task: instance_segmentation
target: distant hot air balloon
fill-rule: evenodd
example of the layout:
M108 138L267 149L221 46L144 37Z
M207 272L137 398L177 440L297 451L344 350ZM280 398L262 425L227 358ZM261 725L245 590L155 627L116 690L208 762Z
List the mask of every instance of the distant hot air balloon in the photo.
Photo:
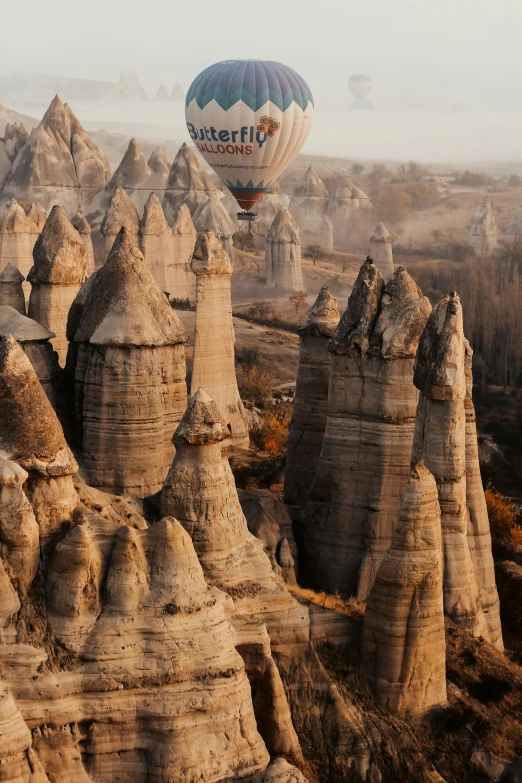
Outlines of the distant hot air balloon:
M227 60L212 65L199 74L189 88L186 98L186 120L189 133L199 151L229 189L242 210L250 210L286 168L303 146L310 132L313 115L313 100L310 89L302 77L289 67L273 61L253 60Z
M365 74L353 74L348 81L348 86L350 91L356 100L363 100L371 90L372 86L372 81L371 77Z

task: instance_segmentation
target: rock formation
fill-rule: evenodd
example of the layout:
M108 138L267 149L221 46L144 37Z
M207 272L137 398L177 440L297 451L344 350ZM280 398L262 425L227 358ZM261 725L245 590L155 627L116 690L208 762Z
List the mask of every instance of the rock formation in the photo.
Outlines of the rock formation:
M300 233L304 244L317 244L327 207L328 199L328 190L314 169L310 165L297 186L294 190L294 194L290 201L289 210L299 227Z
M68 522L77 503L77 497L71 476L79 469L65 441L62 430L52 406L41 386L29 359L12 335L0 336L0 398L2 402L2 412L0 418L0 449L7 458L18 463L29 475L24 484L24 492L31 504L39 529L40 538L45 540Z
M368 196L347 177L341 180L336 189L334 197L328 201L327 214L332 223L335 248L346 250L352 248L354 241L354 232L366 230L366 225L372 206Z
M361 268L348 302L348 306L330 343L332 362L325 434L313 484L303 516L303 529L308 572L312 582L331 592L366 600L381 561L390 544L400 505L409 476L418 394L413 384L414 363L419 340L431 310L430 304L403 267L397 267L387 286L370 258Z
M446 701L445 641L442 587L443 572L442 563L441 518L436 483L428 469L420 462L413 467L406 489L389 550L385 554L368 597L363 625L361 658L363 671L375 695L377 703L390 711L409 716L423 713L432 706Z
M282 207L274 219L267 235L265 250L266 276L267 286L285 291L304 291L304 286L301 265L301 246L299 229L294 219L286 207Z
M0 457L0 507L2 511L0 518L0 568L2 568L2 558L7 568L12 586L22 596L26 595L36 574L39 558L39 529L31 506L23 490L23 485L29 474L16 463Z
M184 344L187 334L165 296L157 286L140 252L123 228L104 266L96 273L87 294L74 340L77 345L75 376L75 407L85 475L92 486L116 492L144 496L152 494L160 488L171 464L173 453L172 436L186 406L185 357Z
M7 206L4 215L0 232L0 268L10 264L21 271L23 276L27 277L32 265L32 252L31 229L26 213L14 198Z
M163 191L166 187L170 170L172 165L161 148L157 147L151 154L147 162L147 164L151 172L148 178L144 184L145 188L158 191Z
M212 230L222 244L230 259L233 257L233 235L235 231L235 224L223 205L216 191L210 193L207 201L201 204L193 214L193 220L195 228L198 232L208 230Z
M198 235L191 264L191 268L197 278L197 297L194 354L191 390L192 396L200 386L210 395L217 405L227 425L232 443L237 446L247 446L249 441L243 406L238 391L234 359L234 334L232 318L230 279L232 268L229 258L219 240L212 231L208 230Z
M270 490L255 489L237 490L243 512L246 518L249 531L261 541L274 571L283 573L283 565L281 558L285 559L285 549L284 540L288 543L295 568L297 564L297 548L293 535L292 521L285 506ZM289 581L286 577L284 581Z
M80 235L85 248L86 272L87 277L91 275L95 270L95 264L93 246L91 235L91 229L89 223L83 214L80 209L72 219L71 223Z
M26 213L29 224L31 248L31 255L33 250L39 235L40 235L46 222L47 216L45 209L38 203L33 203L29 205L29 209L26 208Z
M515 211L511 219L509 227L507 233L512 236L516 238L522 236L522 205L519 205Z
M7 305L13 308L21 314L25 316L26 312L24 291L22 285L25 279L22 273L15 267L8 263L0 274L0 306Z
M56 383L59 373L58 358L49 341L56 335L39 324L7 305L0 305L0 335L5 336L9 334L13 336L21 346L28 357L44 391L55 409L57 404Z
M215 191L214 184L203 168L194 150L185 143L183 143L174 159L167 183L167 189L165 193L164 207L167 220L172 224L182 204L186 204L192 216L200 206L206 202L210 194Z
M440 503L444 558L444 608L447 615L477 636L482 635L502 649L498 605L491 560L484 548L488 543L488 527L480 501L480 478L476 476L477 465L469 465L474 474L468 498L466 478L466 423L465 400L467 391L465 365L468 347L463 332L462 308L457 293L442 300L433 312L420 342L416 365L414 383L421 391L418 407L412 461L422 459L436 480ZM486 600L492 634L491 638L480 599L478 579L483 579L482 592ZM468 499L473 503L473 520L467 505ZM470 550L470 538L474 549L475 567ZM470 415L470 431L468 437L472 437L472 423Z
M161 203L155 194L151 193L146 203L141 228L142 252L156 282L162 291L174 294L172 286L173 279L172 270L174 264L173 251L173 241L172 232L166 220Z
M29 135L23 123L10 123L8 122L5 127L3 140L5 152L12 164L20 151L26 143L29 137Z
M494 216L490 197L486 196L482 204L477 207L472 217L468 230L468 245L474 249L476 255L481 257L487 256L497 247L498 241L498 232L496 222Z
M393 253L392 249L391 236L381 221L377 225L373 234L370 239L370 254L374 261L376 267L380 272L386 284L392 276L394 268L393 261Z
M325 215L319 229L318 239L318 243L321 248L327 251L331 251L334 247L333 234L333 227L329 217Z
M331 356L327 346L339 322L339 314L336 301L325 284L320 292L299 330L300 340L300 354L293 411L288 441L284 488L284 499L289 505L305 506L313 480L322 445L326 423Z
M149 176L151 171L141 151L139 144L135 138L131 138L126 151L118 167L114 173L107 187L108 191L120 187L126 190L131 190L140 186Z
M4 188L4 196L20 198L29 201L39 201L48 208L59 198L63 207L73 212L77 210L83 198L104 188L110 178L110 168L103 152L90 138L68 105L55 96L38 127L33 129L27 142L16 159Z
M36 243L33 252L34 266L28 279L32 285L28 311L29 317L56 334L52 341L54 349L58 352L60 364L64 364L66 359L68 344L66 337L66 326L69 309L86 275L85 247L80 236L59 206L54 206L43 230Z
M103 258L106 258L111 251L114 242L122 227L124 226L133 244L139 246L140 221L136 207L123 188L119 185L112 196L101 226L101 232L104 238L104 251Z
M195 303L196 299L196 278L191 268L191 261L196 241L197 235L187 204L181 204L172 227L172 245L173 249L172 260L172 268L169 275L170 290L174 298Z

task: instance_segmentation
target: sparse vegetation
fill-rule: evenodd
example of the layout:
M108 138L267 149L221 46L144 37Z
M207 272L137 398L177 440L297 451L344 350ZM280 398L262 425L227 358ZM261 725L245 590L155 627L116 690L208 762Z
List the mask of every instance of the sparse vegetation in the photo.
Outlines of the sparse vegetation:
M295 311L297 315L299 309L307 304L307 296L305 292L301 291L297 291L292 293L289 297L289 301L295 306Z
M318 261L323 260L326 256L324 251L319 244L310 244L306 249L305 254L312 260L314 267Z

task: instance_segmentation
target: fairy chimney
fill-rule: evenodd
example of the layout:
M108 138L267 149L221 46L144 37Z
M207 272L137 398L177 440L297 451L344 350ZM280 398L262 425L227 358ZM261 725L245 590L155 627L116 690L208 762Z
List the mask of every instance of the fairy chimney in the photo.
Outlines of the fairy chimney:
M162 291L173 294L171 269L173 265L173 243L171 230L166 220L160 200L155 194L151 193L145 205L144 213L141 225L142 252L156 282Z
M486 196L482 204L477 207L472 217L468 230L468 243L473 249L476 255L482 257L490 255L493 250L497 247L498 241L498 231L494 215L490 197Z
M0 264L2 268L9 263L20 271L26 278L32 266L32 251L31 230L28 218L22 207L13 199L8 204L5 211L0 232Z
M195 246L197 235L187 204L182 204L175 218L172 228L172 244L173 248L172 261L172 267L169 271L170 290L174 299L187 300L192 303L196 303L196 277L191 268L191 261Z
M375 266L380 272L386 283L392 277L394 268L393 263L393 253L392 249L391 236L381 221L377 225L373 234L370 239L370 254L373 258Z
M0 306L4 305L8 305L16 310L23 315L26 315L25 298L22 284L25 280L23 275L17 268L9 263L0 274Z
M216 191L209 194L209 197L206 202L200 205L193 215L193 220L195 228L198 232L208 230L212 230L222 244L230 259L233 257L233 236L235 229L235 224L223 205Z
M104 238L104 257L108 256L111 251L114 242L122 227L125 227L130 239L134 245L139 246L139 241L140 223L138 213L136 207L123 188L118 185L112 196L101 226L101 232Z
M289 205L289 210L298 225L302 239L305 244L317 242L326 213L328 194L326 187L314 169L310 165L295 189Z
M210 177L203 168L195 151L184 142L181 146L173 162L167 183L164 202L165 213L168 221L172 224L182 204L185 203L193 217L198 208L208 200L210 194L216 190Z
M282 207L275 217L266 238L265 253L267 287L289 292L304 291L304 286L301 265L301 247L299 227L286 207Z
M85 248L86 272L87 277L91 275L95 270L95 264L93 246L91 235L91 228L87 220L80 209L70 222L80 235Z

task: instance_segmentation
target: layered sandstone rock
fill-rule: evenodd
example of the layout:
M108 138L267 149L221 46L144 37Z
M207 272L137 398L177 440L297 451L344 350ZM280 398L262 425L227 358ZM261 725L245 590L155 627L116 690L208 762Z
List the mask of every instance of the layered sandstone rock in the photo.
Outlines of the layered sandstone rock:
M166 185L169 173L172 165L161 147L157 147L151 154L147 162L148 165L151 172L161 177L161 181L163 184L159 186L159 189L164 189Z
M289 210L297 223L304 243L318 243L319 236L326 213L328 198L328 190L314 169L310 165L297 186L294 190L294 194L290 202Z
M80 209L72 219L71 223L80 236L85 248L86 274L88 278L95 270L95 263L92 239L91 234L91 228L88 222Z
M368 196L347 177L341 180L336 189L335 195L328 201L327 214L332 223L335 246L340 249L350 249L353 245L355 231L361 232L365 230L372 206Z
M284 498L286 503L298 506L305 506L313 480L322 445L326 424L331 355L327 348L339 322L339 314L336 301L325 284L316 300L299 329L300 341L299 363L293 411L288 440L284 488Z
M89 484L119 493L127 492L140 496L152 494L160 488L172 461L173 450L171 439L186 405L185 358L184 344L187 334L165 296L157 286L140 252L123 228L104 266L96 273L78 313L79 323L73 340L77 344L75 374L75 407L85 473Z
M169 273L170 290L174 299L185 300L195 304L196 298L196 277L191 268L191 261L195 246L197 235L187 204L182 204L175 218L172 228L172 245L173 249L172 260L172 268Z
M375 265L380 272L386 282L392 277L394 268L393 261L393 253L392 249L391 236L382 222L377 224L373 234L370 239L370 254L372 257Z
M27 217L29 224L31 247L31 254L33 250L39 235L41 234L47 218L47 214L44 208L38 203L34 202L30 204L28 210L25 206Z
M169 222L173 222L182 204L186 204L192 216L201 205L205 204L210 194L216 190L212 181L201 165L196 153L192 148L183 143L175 158L168 178L164 201L165 214Z
M114 242L122 227L124 227L134 245L139 246L140 220L136 207L125 191L121 186L117 186L116 190L112 196L101 226L101 233L104 239L104 259L110 253Z
M193 220L195 228L198 232L208 230L212 230L219 239L230 259L233 257L233 236L235 229L235 224L219 198L217 191L210 193L207 201L199 206L197 210L193 213Z
M431 707L446 701L445 643L442 587L443 575L441 529L441 519L436 482L423 463L419 461L413 468L406 488L399 515L399 520L392 537L391 545L381 564L369 595L363 624L361 658L363 671L375 695L377 703L389 710L407 716L421 714Z
M172 232L166 220L161 203L155 194L151 193L146 203L141 224L141 247L145 259L158 286L165 292L174 293L172 289L173 245Z
M68 345L66 337L66 326L69 309L86 276L85 247L80 236L59 206L54 206L44 228L35 245L33 253L34 266L29 277L31 284L31 292L28 311L29 317L56 334L52 341L53 347L58 353L60 364L65 364Z
M24 484L24 491L31 504L39 527L40 537L45 540L69 521L77 502L77 497L71 477L79 469L65 441L61 426L28 358L13 336L0 336L0 397L2 401L2 412L0 418L0 448L10 460L17 462L29 475Z
M21 284L25 281L23 274L14 266L9 263L0 274L0 306L6 305L12 307L25 317L26 312L24 291Z
M295 569L297 564L297 547L293 535L292 521L284 503L275 496L270 490L256 489L243 490L239 489L238 494L243 512L246 518L249 531L261 541L274 571L278 573L283 573L283 565L281 561L281 550L287 550L283 543L285 539L290 549Z
M8 122L5 127L3 140L5 152L12 164L20 151L26 143L29 137L29 135L25 127L22 122L18 123L10 123Z
M133 189L139 187L143 182L150 175L151 171L142 153L136 138L131 138L126 151L118 167L114 173L107 187L110 190L120 187L124 189Z
M212 397L224 418L233 444L241 447L249 444L247 426L237 384L234 359L234 334L232 318L230 279L232 268L229 258L219 240L212 231L208 230L198 235L191 264L191 268L197 278L197 297L194 354L191 390L191 396L201 387Z
M6 207L0 232L0 264L2 268L9 263L20 271L26 278L32 266L32 252L31 229L26 213L14 198Z
M487 256L497 247L498 241L498 231L491 202L490 197L486 196L482 204L477 207L472 217L468 230L468 244L474 249L476 256Z
M10 575L11 584L20 595L25 596L36 574L39 560L39 529L31 506L23 490L23 485L29 474L16 463L0 457L0 561L4 562Z
M304 291L304 286L301 265L301 245L299 227L286 207L282 207L274 219L266 238L265 257L267 286L285 291Z
M398 267L387 286L370 258L361 268L344 314L330 343L332 362L325 435L315 477L303 517L306 569L311 582L333 593L340 591L342 595L355 595L362 601L368 596L382 558L389 547L409 474L418 394L413 382L414 363L419 340L431 310L429 302L403 267Z
M442 300L432 314L421 340L415 370L415 384L421 391L418 407L412 461L422 459L436 479L440 503L444 558L444 612L475 635L490 639L489 631L482 607L468 539L468 525L470 534L477 533L477 576L487 577L487 561L482 561L479 553L483 544L480 540L479 530L484 534L484 520L477 520L476 509L474 513L475 530L468 519L466 475L466 416L465 411L466 383L465 366L467 345L463 332L462 309L458 295L454 293ZM495 604L492 605L491 585L490 580L484 588L487 594L494 624ZM497 626L495 642L501 647L502 643ZM475 477L473 489L477 490Z
M0 335L12 335L22 347L29 359L44 390L52 405L56 408L57 402L56 384L59 374L59 368L57 355L49 342L55 335L35 321L26 317L7 305L0 305Z

